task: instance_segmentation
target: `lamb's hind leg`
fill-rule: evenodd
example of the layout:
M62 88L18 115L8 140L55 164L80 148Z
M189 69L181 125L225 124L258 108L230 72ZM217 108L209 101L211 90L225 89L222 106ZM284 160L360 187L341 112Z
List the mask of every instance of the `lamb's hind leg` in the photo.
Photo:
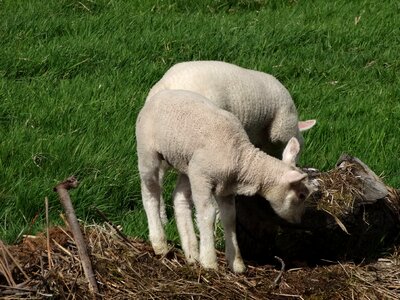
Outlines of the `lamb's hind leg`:
M192 205L190 183L188 178L185 174L180 174L175 188L173 197L174 201L175 218L176 220L178 231L179 232L183 250L186 258L189 264L193 263L198 260L199 255L198 250L198 244L194 228L192 216Z
M236 230L236 216L235 199L232 197L217 197L217 200L220 211L220 216L224 230L225 244L225 248L226 258L228 262L230 267L234 272L239 273L244 272L246 268L243 262L240 251L237 241Z
M163 225L166 225L168 221L166 210L165 200L163 197L162 192L160 195L160 217ZM162 161L160 166L159 177L159 185L162 186L163 186L163 180L168 167L167 163L164 161Z
M161 188L159 179L160 165L161 162L157 154L151 155L143 155L139 155L139 170L141 181L142 200L147 217L149 230L149 236L154 252L158 255L162 255L168 253L168 247L162 222L160 215L160 204Z
M193 202L195 206L200 236L200 257L199 259L202 266L207 269L217 269L217 259L214 244L214 233L213 231L216 213L216 208L214 204L210 185L207 179L201 177L201 174L189 174L192 193Z

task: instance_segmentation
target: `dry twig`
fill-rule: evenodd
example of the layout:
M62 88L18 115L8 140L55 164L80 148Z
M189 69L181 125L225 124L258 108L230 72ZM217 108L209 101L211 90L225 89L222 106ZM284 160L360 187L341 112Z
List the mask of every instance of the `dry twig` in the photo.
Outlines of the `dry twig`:
M282 278L283 274L285 270L285 265L284 261L279 257L277 256L273 257L278 260L281 264L281 269L278 275L275 279L272 285L273 288L276 288L279 284Z
M49 226L49 208L48 199L49 198L45 197L45 205L46 223L46 233L47 237L46 238L47 242L47 246L48 258L49 269L51 269L53 264L52 262L51 253L50 241Z
M75 177L69 177L68 179L58 184L54 189L59 195L62 206L63 205L69 225L74 237L78 250L85 276L89 283L89 290L93 293L97 293L99 292L97 284L90 259L87 250L85 242L76 216L72 204L70 197L67 191L72 188L76 188L79 184Z

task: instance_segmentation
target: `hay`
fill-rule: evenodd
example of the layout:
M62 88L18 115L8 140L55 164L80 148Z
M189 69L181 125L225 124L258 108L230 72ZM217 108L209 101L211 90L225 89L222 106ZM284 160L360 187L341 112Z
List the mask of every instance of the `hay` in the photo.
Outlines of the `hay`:
M101 226L97 225L89 226L84 228L87 244L95 271L102 297L106 298L113 297L120 299L153 299L200 298L209 299L231 297L238 299L245 295L250 299L256 299L253 294L257 285L257 279L261 279L259 271L253 267L249 272L253 274L251 281L244 276L238 276L229 272L207 272L199 267L190 268L185 262L181 253L173 249L167 257L155 257L149 245L141 241L133 239L127 243L116 234L113 228L107 224ZM2 254L2 260L9 263L8 273L12 273L16 281L8 283L7 289L3 283L4 291L0 291L0 296L7 297L7 293L13 298L17 297L34 299L44 297L60 297L64 299L85 299L89 295L76 247L69 232L57 227L50 230L51 242L51 255L53 268L49 267L45 236L41 234L35 237L27 236L20 245L7 247L30 278L23 278L15 265L10 265L10 256ZM261 277L273 278L279 272L270 268L263 271ZM257 293L258 296L264 295L262 291ZM225 266L219 254L220 263ZM268 280L268 286L273 281Z
M338 217L341 217L350 213L353 213L356 199L362 199L362 181L354 175L351 165L350 165L344 169L334 169L324 173L320 173L317 179L319 186L320 200L308 203L312 205L315 205L317 210L322 210Z
M344 154L340 158L335 168L326 172L316 172L313 168L310 177L317 181L318 191L313 195L308 203L308 207L325 212L338 219L344 219L349 215L355 214L357 209L362 206L368 204L372 204L381 199L385 199L387 203L395 214L400 218L400 206L399 204L400 200L399 193L396 189L386 186L381 178L376 175L370 168L357 158Z
M300 224L296 225L289 224L277 216L267 201L259 196L236 196L237 220L237 234L242 256L246 259L262 263L271 263L275 254L284 259L288 266L297 266L305 263L309 265L320 264L327 260L332 261L352 261L358 263L367 260L373 260L378 258L395 246L399 244L400 238L400 194L399 190L386 186L383 181L366 165L357 158L343 155L333 170L325 172L320 172L314 169L304 169L317 187L317 191L307 200L305 213Z
M399 190L386 186L380 178L362 162L356 158L345 155L340 159L337 167L327 172L313 174L314 179L317 181L318 191L306 202L307 209L322 211L330 215L341 229L348 234L350 234L347 230L345 223L349 223L359 212L361 207L364 209L365 205L375 204L379 200L383 200L385 205L391 212L391 216L400 223L400 194ZM374 190L371 197L371 189L379 185L379 192ZM368 224L369 220L364 216L363 221ZM374 222L377 222L375 213L372 217Z
M280 262L281 271L270 265L260 266L249 266L245 274L234 274L228 270L223 254L218 252L218 262L220 267L218 271L207 271L198 266L187 266L181 251L172 247L167 257L156 257L148 243L137 239L128 239L113 225L106 221L103 225L83 225L84 236L100 293L92 297L83 269L77 246L69 231L61 227L47 228L47 234L42 233L35 236L26 236L19 245L6 246L0 241L0 298L5 299L87 299L91 298L142 299L400 299L400 253L398 249L391 255L363 265L351 263L333 264L321 267L306 267L284 270L285 265L293 266L295 261L304 258L320 262L321 257L359 257L364 260L370 247L375 253L383 247L396 245L399 237L400 209L400 191L388 187L365 165L357 159L345 156L346 164L341 164L331 171L312 175L319 184L319 191L308 204L308 209L302 227L283 227L270 207L266 206L265 199L237 197L238 213L238 238L242 252L257 253L264 259L269 251L279 255L275 260ZM334 227L330 226L331 218L337 223ZM347 225L351 235L344 234Z
M394 254L386 258L381 258L375 263L367 265L362 268L355 266L347 265L346 271L349 275L351 288L359 295L364 296L359 299L390 299L397 300L400 296L400 260L399 251Z
M250 266L244 275L233 274L227 269L223 255L219 253L220 271L206 271L198 266L188 267L180 250L173 248L167 257L155 257L148 243L135 239L123 240L109 224L83 227L100 291L99 298L134 299L301 299L313 297L320 299L340 299L353 297L359 299L395 299L400 297L400 276L399 267L400 257L397 253L374 264L363 266L358 266L351 264L326 266L317 268L302 268L290 270L283 273L271 266ZM0 247L0 287L0 298L5 299L45 299L49 298L72 299L91 299L81 265L76 246L69 232L62 228L57 227L50 230L50 240L51 262L50 266L45 234L25 237L19 245ZM274 286L274 280L282 275L281 282ZM6 280L6 272L11 280Z

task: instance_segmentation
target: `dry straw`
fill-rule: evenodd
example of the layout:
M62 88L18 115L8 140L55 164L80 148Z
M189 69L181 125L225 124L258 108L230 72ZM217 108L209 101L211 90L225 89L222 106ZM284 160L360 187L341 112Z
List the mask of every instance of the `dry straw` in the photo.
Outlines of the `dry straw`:
M289 270L284 270L285 263L281 260L281 270L272 266L249 266L245 274L237 275L227 269L223 253L218 253L220 270L216 271L207 271L198 266L188 266L180 250L173 247L166 257L155 257L149 243L135 239L129 239L114 225L105 218L106 222L102 225L78 225L83 231L84 242L91 261L98 288L97 298L112 299L314 299L400 299L400 254L397 250L391 255L372 263L363 265L345 264L334 264L327 266L310 268L306 267ZM71 232L63 227L54 227L36 236L25 236L21 244L10 246L0 243L0 299L44 299L49 298L72 299L92 299L82 265L82 260L76 243ZM340 221L365 201L363 186L351 163L347 168L337 168L329 172L320 174L316 177L319 182L321 194L317 201L311 202L317 209L326 211ZM389 196L384 199L390 207L392 212L399 216L400 202L399 191L388 188Z
M348 298L361 299L398 299L400 295L400 258L397 252L391 256L372 264L361 266L350 264L335 265L316 268L304 268L285 271L282 275L280 271L272 266L250 267L244 275L233 274L227 269L221 253L219 257L221 268L216 272L208 272L197 266L188 267L180 251L175 249L166 257L162 258L154 256L150 246L142 241L130 239L129 243L122 238L110 224L85 226L84 233L95 272L99 289L98 297L107 299L111 298L120 299L247 299L282 299L289 298L305 299L311 296L323 296L332 299ZM87 299L91 298L81 265L80 259L76 245L69 232L62 228L50 228L50 248L53 266L50 268L48 261L47 239L45 234L25 237L21 244L13 246L0 245L0 297L7 299L41 299L50 298L73 299ZM275 288L273 283L278 276L283 276Z

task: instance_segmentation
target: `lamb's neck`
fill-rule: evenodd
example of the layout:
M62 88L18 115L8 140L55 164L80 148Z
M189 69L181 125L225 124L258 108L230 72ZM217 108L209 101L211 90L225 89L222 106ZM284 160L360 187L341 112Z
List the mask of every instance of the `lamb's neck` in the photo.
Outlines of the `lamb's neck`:
M238 184L237 193L239 194L252 196L257 193L266 186L274 186L283 173L282 162L279 160L269 155L250 144L242 149L239 163L240 165L240 170L238 176Z

